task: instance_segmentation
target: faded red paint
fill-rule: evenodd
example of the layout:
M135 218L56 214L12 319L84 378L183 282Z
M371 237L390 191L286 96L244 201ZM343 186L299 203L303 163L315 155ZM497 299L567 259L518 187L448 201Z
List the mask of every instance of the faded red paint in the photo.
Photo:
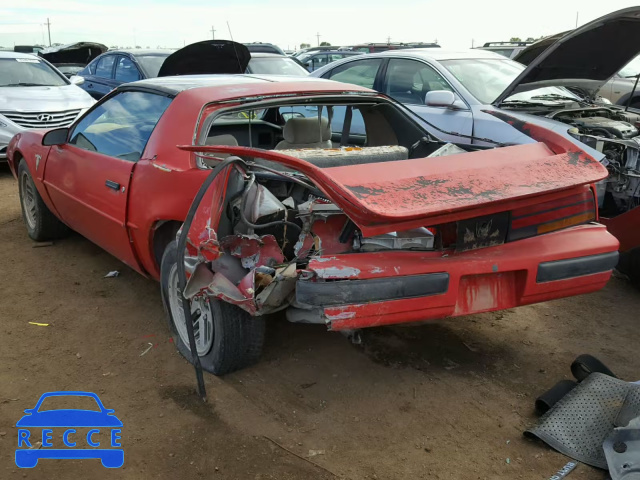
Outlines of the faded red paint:
M583 225L568 229L497 246L463 252L385 252L337 255L313 259L309 264L308 270L314 272L332 270L335 274L330 278L337 280L384 278L443 272L449 273L449 289L445 294L416 298L379 302L375 302L375 292L372 292L371 303L324 308L324 313L331 329L336 330L369 327L390 324L435 319L509 308L597 290L603 287L611 276L610 272L545 283L536 283L538 263L616 251L619 242L601 225ZM358 275L353 277L350 270L343 276L337 274L341 269L359 269Z
M606 225L608 229L620 242L620 251L623 252L629 251L635 248L640 248L640 207L638 207L612 218L602 218L602 223Z
M566 196L566 190L598 181L609 175L605 167L585 153L564 152L555 154L543 144L536 143L441 157L357 165L321 169L303 160L289 156L282 152L268 151L244 147L202 146L180 146L184 150L198 152L221 152L244 156L252 156L278 162L305 174L337 204L359 227L365 235L375 235L394 230L406 230L428 224L439 224L505 210L505 202L511 205L506 209L515 208L516 202L558 192ZM534 199L530 204L538 203L540 199Z

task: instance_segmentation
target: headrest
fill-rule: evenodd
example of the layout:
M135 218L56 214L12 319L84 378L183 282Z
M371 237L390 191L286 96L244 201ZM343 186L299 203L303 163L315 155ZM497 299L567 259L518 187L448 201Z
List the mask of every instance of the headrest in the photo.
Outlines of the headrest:
M302 118L300 117L295 117L289 119L285 124L283 131L284 140L291 144L308 144L330 140L331 136L331 128L330 130L328 119L324 117L321 118L321 125L319 126L317 117Z
M213 145L234 146L238 146L238 142L234 136L229 134L222 134L220 135L216 135L207 137L205 141L205 145Z
M403 66L394 70L391 76L389 84L390 83L394 91L408 91L414 86L415 69L406 67Z

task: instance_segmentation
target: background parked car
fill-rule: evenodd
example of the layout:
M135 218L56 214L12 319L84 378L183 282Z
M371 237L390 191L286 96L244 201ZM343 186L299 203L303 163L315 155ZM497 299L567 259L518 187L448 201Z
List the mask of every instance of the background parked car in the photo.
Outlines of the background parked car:
M362 52L345 51L335 50L328 50L324 51L313 51L297 56L296 58L310 73L329 64L338 60L349 57L358 55L362 55Z
M95 99L99 99L121 84L136 81L142 79L156 77L164 60L174 51L169 49L157 50L134 49L132 50L119 50L109 51L99 56L76 75L86 79L81 87Z
M255 43L245 43L244 45L248 48L250 52L255 53L269 53L282 55L286 55L284 51L278 46L273 44L267 43L253 42Z
M15 134L31 129L40 128L66 127L96 102L81 89L70 81L45 60L32 54L9 52L0 52L0 162L5 161L7 145Z
M68 78L76 74L80 71L95 58L108 50L107 46L99 43L91 42L76 42L78 43L46 48L39 51L38 55L44 58L52 64Z
M99 99L121 84L158 76L167 57L178 52L186 52L181 61L189 64L189 73L194 74L236 73L237 60L236 55L250 55L249 66L245 73L260 74L272 74L302 76L309 74L305 69L289 56L266 53L249 53L248 47L235 42L235 49L217 52L217 48L207 48L213 45L223 45L226 41L229 47L232 43L225 40L212 40L194 43L178 50L124 50L110 51L99 56L77 75L85 78L85 83L81 86L94 98ZM225 61L221 62L221 56L227 57ZM213 57L206 57L209 53Z
M478 47L481 49L491 51L497 53L506 57L512 59L528 46L534 42L487 42L482 47Z

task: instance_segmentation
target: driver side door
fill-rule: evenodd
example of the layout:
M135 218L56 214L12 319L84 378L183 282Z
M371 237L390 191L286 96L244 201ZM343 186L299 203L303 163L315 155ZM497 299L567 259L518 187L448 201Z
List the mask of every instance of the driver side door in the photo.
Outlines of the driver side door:
M153 129L171 100L164 96L144 92L126 91L114 96L96 107L86 115L73 127L65 144L52 147L47 160L44 175L44 184L56 209L66 224L134 269L139 269L131 244L127 224L127 201L132 174L135 164L142 154Z

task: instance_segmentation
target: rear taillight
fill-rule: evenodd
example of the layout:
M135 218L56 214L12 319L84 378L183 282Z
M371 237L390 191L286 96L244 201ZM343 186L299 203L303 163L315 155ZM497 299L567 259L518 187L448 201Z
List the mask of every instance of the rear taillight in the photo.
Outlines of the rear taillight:
M511 210L511 221L507 241L512 241L551 232L596 220L597 211L593 191L586 186L582 192L559 199L518 209Z

